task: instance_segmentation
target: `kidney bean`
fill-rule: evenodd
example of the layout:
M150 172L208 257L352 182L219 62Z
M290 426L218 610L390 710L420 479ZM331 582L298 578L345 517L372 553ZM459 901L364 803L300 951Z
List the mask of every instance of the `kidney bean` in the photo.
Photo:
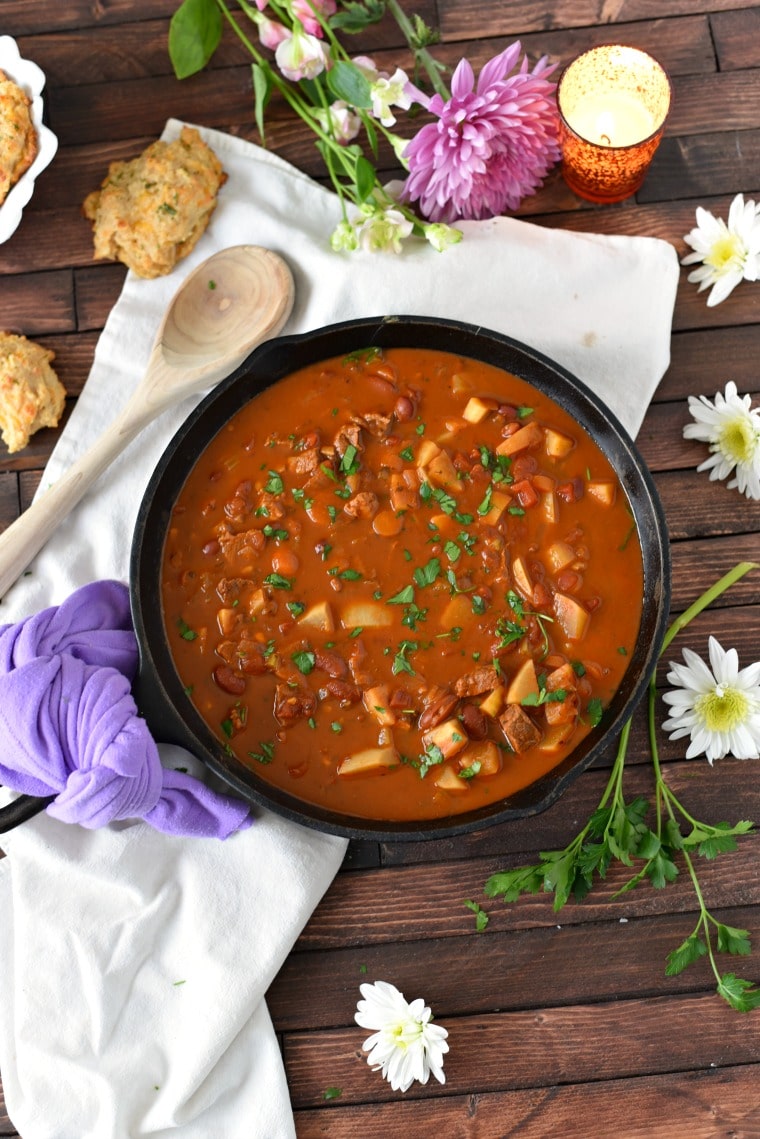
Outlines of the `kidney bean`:
M331 678L325 682L324 688L330 695L339 700L342 705L346 705L356 703L361 699L361 692L358 686L347 681L335 678Z
M242 695L246 688L246 679L227 665L219 665L214 668L212 675L217 686L230 695Z
M202 546L202 553L207 556L213 556L219 553L220 549L220 545L217 539L211 539Z
M487 737L488 731L488 723L485 714L475 704L465 704L462 709L460 716L461 720L469 738L475 740L481 740Z
M300 561L297 555L291 550L286 547L274 551L272 557L272 567L275 572L286 577L291 577L295 575L300 565Z
M348 666L344 660L337 653L321 649L316 649L314 654L315 658L315 667L325 672L330 676L336 678L345 678L348 674Z
M413 401L407 396L400 396L396 401L393 409L395 417L401 422L405 422L412 419L415 411Z
M562 593L577 592L581 585L583 580L581 575L575 571L571 570L563 570L557 576L556 581L557 587Z
M431 691L427 698L427 703L419 719L419 729L424 730L435 727L449 717L458 704L459 698L453 693L449 692L444 689L436 688Z

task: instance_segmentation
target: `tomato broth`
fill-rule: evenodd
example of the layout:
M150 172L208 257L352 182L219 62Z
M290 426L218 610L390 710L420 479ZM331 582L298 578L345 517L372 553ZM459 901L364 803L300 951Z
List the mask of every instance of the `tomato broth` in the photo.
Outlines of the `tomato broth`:
M162 605L172 656L189 696L222 746L264 779L302 800L359 818L395 821L441 818L480 808L527 786L558 765L601 718L625 671L639 628L644 584L640 546L628 499L602 450L564 409L528 383L491 365L436 350L395 348L357 352L304 368L256 396L227 422L198 459L174 505L163 554Z

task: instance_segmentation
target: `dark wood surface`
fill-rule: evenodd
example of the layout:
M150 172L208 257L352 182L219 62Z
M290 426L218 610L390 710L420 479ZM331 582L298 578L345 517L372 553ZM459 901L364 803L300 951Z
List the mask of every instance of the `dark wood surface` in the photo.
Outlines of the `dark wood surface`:
M270 989L269 1004L282 1044L299 1138L368 1139L394 1132L418 1139L573 1136L760 1137L760 1011L739 1015L716 996L710 967L702 963L673 978L665 977L665 957L693 928L698 906L685 874L662 892L645 885L617 900L611 897L624 878L617 870L581 904L553 913L550 896L528 897L509 907L483 898L483 883L493 871L534 861L538 852L568 843L597 804L611 759L609 754L543 815L448 842L394 845L352 844L343 867ZM16 36L23 54L47 72L47 115L61 145L16 233L0 250L0 328L33 336L53 349L72 404L87 378L97 337L125 279L122 266L93 262L90 225L80 215L81 200L100 181L111 159L134 156L173 115L254 138L248 62L230 36L206 73L180 84L173 78L165 41L174 0L67 1L3 0L1 32ZM573 196L556 171L519 212L539 224L576 230L652 235L671 241L682 256L697 204L725 216L736 191L760 199L760 5L740 0L468 0L427 0L416 9L442 31L437 56L452 65L465 53L476 67L517 36L534 59L544 53L563 64L589 45L614 39L653 51L671 73L675 100L662 145L635 201L595 208ZM705 449L682 439L689 393L712 395L730 379L756 400L760 391L760 284L742 284L724 304L710 310L682 273L675 313L671 363L641 429L640 444L662 497L672 540L674 614L741 558L760 559L760 507L694 471ZM366 1065L353 1015L362 979L392 980L410 998L422 994L451 1034L445 1082L397 1094ZM760 817L760 766L735 760L684 762L684 745L662 742L668 781L704 821ZM701 868L706 900L724 922L748 929L757 943L754 955L723 966L760 982L760 840L750 835L737 850ZM760 572L749 575L675 642L671 656L687 643L703 653L708 632L738 649L743 665L760 657ZM57 434L45 430L17 457L0 450L0 530L28 505ZM321 172L310 140L291 117L273 107L270 144L283 156L317 177ZM652 792L643 718L637 715L630 750L629 794ZM403 64L407 58L389 22L363 37L360 45ZM480 900L491 917L487 929L478 935L463 898ZM0 1135L14 1135L0 1092ZM325 1101L327 1087L341 1088L341 1096Z

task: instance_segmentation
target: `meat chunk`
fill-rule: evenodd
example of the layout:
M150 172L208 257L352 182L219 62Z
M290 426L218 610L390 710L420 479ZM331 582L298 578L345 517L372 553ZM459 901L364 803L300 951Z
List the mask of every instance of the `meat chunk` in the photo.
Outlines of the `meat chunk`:
M482 694L493 690L499 682L499 678L495 669L490 666L485 666L463 675L455 682L454 689L458 697L468 697Z
M224 577L219 579L216 588L217 594L225 606L230 606L238 601L245 589L250 586L250 581L245 578L230 578Z
M349 446L354 447L356 451L363 451L363 443L361 426L356 422L352 422L341 427L335 437L334 443L336 451L342 458Z
M320 461L320 451L315 447L297 453L287 459L287 466L290 472L300 476L309 475L313 474L318 468Z
M263 550L266 540L262 531L255 529L234 533L220 529L218 533L218 541L225 560L230 560L242 557L248 559L259 554Z
M537 745L542 740L542 732L527 713L518 704L509 704L498 718L507 741L514 752L521 753Z
M443 687L433 686L424 698L424 707L419 720L419 729L428 730L437 726L452 715L459 702L458 696Z
M317 707L317 697L315 693L301 686L296 686L289 684L278 684L275 691L274 708L274 715L281 724L288 725L299 719L311 717L315 712Z
M352 517L370 519L376 515L379 508L379 502L377 496L372 492L366 491L362 491L352 497L344 506L344 512Z
M383 438L388 432L393 416L382 413L374 412L367 412L360 416L354 416L352 421L366 428L370 434L377 438Z

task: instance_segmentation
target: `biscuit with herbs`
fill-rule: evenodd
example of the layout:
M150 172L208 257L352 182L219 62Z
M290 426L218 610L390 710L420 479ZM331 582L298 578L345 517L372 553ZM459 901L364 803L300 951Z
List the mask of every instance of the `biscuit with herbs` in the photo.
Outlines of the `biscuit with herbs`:
M0 70L0 204L4 201L10 190L31 165L37 155L38 147L37 134L31 119L31 101L24 91L4 73Z
M57 426L65 404L65 390L51 365L55 353L23 336L0 332L0 432L10 454L19 451L28 445L31 435L41 428Z
M218 190L227 178L220 162L195 129L184 126L178 139L172 142L156 141L134 160L111 163L108 174L100 189L89 194L83 205L84 215L93 222L95 258L120 260L142 278L153 278L168 274L180 259L191 251L205 230L216 206Z

